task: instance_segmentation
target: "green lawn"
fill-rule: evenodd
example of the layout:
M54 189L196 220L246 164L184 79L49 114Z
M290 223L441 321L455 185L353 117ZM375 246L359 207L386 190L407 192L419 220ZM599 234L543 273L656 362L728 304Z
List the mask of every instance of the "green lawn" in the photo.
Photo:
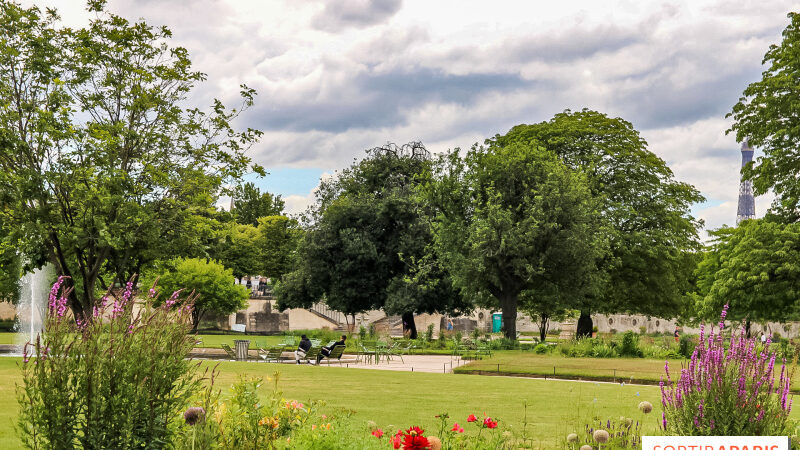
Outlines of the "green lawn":
M531 352L511 351L493 352L492 357L474 361L455 369L456 372L464 374L475 373L496 373L545 376L550 376L554 374L558 377L571 378L585 378L620 382L627 381L658 382L664 373L664 361L638 358L570 358L557 355L539 355ZM679 374L681 368L689 361L682 359L668 361L674 379ZM793 390L800 390L800 372L794 371Z
M645 399L657 404L659 395L656 387L542 380L518 378L444 374L433 374L325 367L223 362L220 366L219 386L225 389L241 375L261 377L269 376L276 370L280 370L280 385L285 397L306 401L314 399L325 400L329 408L348 408L356 411L356 418L365 422L372 420L382 427L419 425L433 430L437 422L435 415L445 412L464 425L467 414L481 415L485 412L516 429L521 429L526 401L530 433L543 441L551 441L583 425L581 419L596 414L606 417L641 416L636 407L639 401ZM18 410L13 386L21 380L16 358L0 358L0 376L4 381L0 386L0 424L0 447L6 449L18 448L20 444L12 427ZM647 420L648 427L655 427L658 419L654 415Z
M16 337L17 333L7 332L0 332L0 344L15 344L16 342Z

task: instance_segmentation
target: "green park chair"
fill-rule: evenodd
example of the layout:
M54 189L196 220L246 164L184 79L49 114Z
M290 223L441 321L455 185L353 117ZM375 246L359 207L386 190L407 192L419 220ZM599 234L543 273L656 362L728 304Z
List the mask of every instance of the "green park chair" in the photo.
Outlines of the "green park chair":
M341 366L341 358L344 352L345 348L345 346L335 346L328 357L327 358L328 365L330 365L330 362L335 359Z
M375 360L376 356L376 350L367 348L363 343L359 343L360 349L357 355L357 362L363 359L366 363L370 363Z
M304 362L309 363L313 360L314 362L318 356L320 351L320 347L318 346L312 346L306 353L306 355L300 360L302 361L306 361Z
M236 356L235 353L229 345L224 343L220 345L227 355L231 360L236 360Z
M283 347L273 347L268 350L259 349L259 355L263 361L268 362L280 362L283 350Z

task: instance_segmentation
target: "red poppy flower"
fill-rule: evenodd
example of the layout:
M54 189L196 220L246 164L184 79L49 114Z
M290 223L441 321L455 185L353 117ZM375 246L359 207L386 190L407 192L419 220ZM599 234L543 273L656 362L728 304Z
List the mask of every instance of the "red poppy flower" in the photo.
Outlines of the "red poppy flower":
M464 429L457 423L455 423L451 431L462 433L464 432Z
M474 422L478 420L474 414L470 414L467 419L467 422Z
M492 429L497 427L498 423L497 421L493 421L490 417L486 417L483 422L483 425L488 428Z
M400 449L402 445L402 431L398 431L396 435L391 438L391 442L393 446L394 449Z
M377 429L371 432L372 435L378 438L381 438L383 435L384 434L382 430L381 429Z

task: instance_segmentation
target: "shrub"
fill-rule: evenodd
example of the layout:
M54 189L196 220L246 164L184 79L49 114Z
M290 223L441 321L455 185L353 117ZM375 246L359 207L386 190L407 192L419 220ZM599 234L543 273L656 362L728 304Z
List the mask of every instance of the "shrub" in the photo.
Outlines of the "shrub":
M432 342L433 340L434 328L434 324L429 324L427 328L424 336L426 342ZM440 331L440 339L442 335Z
M639 421L628 418L620 417L619 419L613 420L602 420L598 418L594 418L590 423L585 424L583 430L577 433L570 433L567 437L564 447L577 449L587 444L591 449L599 443L605 448L613 449L628 448L641 448L641 425Z
M184 306L176 308L171 300L156 309L148 300L137 313L133 313L133 283L129 282L121 297L112 300L107 294L94 309L92 316L75 320L66 314L69 292L59 290L65 278L61 276L51 291L44 333L25 346L22 367L22 384L16 387L19 406L18 429L25 447L34 448L129 448L161 445L170 442L175 429L173 425L186 401L201 386L195 364L187 359L196 339L188 333L191 328L191 298Z
M722 335L727 308L727 304L722 313L718 333L711 327L711 333L706 337L702 326L698 345L694 349L688 366L682 369L677 383L672 382L668 364L664 365L667 381L661 380L662 400L662 426L667 433L675 435L709 435L774 436L789 434L789 416L792 401L788 398L792 374L783 363L776 385L775 362L777 355L768 342L759 351L759 344L755 338L746 338L744 330L731 334L727 350Z
M623 335L620 346L619 351L620 356L634 357L642 357L643 353L639 346L639 336L632 331L626 331Z
M544 344L541 343L536 345L533 349L534 353L539 354L544 354L548 353L551 346Z
M691 336L684 334L679 338L679 344L678 353L687 359L691 357L694 351L696 344Z
M362 324L359 328L359 339L362 341L366 340L367 336L367 330Z
M619 356L615 348L609 344L605 343L599 343L599 344L592 346L588 356L599 358L613 358Z

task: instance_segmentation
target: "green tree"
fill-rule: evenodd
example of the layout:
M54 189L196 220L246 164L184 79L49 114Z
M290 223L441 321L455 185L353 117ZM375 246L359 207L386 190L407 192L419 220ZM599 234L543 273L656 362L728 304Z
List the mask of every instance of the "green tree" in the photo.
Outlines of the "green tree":
M231 269L227 269L216 261L191 258L181 258L170 261L167 265L168 269L160 275L157 287L160 302L167 301L172 292L182 290L177 299L178 303L185 300L192 294L197 295L192 313L193 332L196 332L200 321L207 312L222 314L230 314L246 307L249 293L246 287L235 283L235 279Z
M21 276L21 262L16 252L16 250L7 239L4 239L2 226L0 226L0 301L10 302L16 304L19 298L19 283Z
M647 149L647 144L629 122L590 110L574 112L568 110L547 121L536 124L515 126L506 135L494 137L486 143L491 146L505 146L514 143L537 143L558 156L570 169L586 173L590 196L596 199L600 213L608 222L602 230L610 249L597 264L603 275L596 278L598 289L589 291L576 307L582 312L578 324L578 336L590 336L592 328L591 313L628 313L669 318L677 316L686 303L686 293L691 290L692 274L696 264L696 253L701 247L697 230L701 224L690 215L690 206L704 199L693 186L677 181L666 163Z
M797 54L797 49L800 44L800 14L791 11L788 15L790 22L783 32L783 41L778 45L771 45L765 55L762 62L767 68L762 74L762 79L748 85L739 101L728 115L733 117L734 123L729 131L735 132L738 141L748 140L750 144L761 149L764 153L754 163L743 169L744 176L753 180L754 194L761 195L772 189L777 194L771 210L788 222L800 221L800 185L797 181L800 174L800 118L797 114L798 102L797 92L800 87L800 59Z
M291 269L292 259L302 232L296 220L283 216L267 216L259 218L257 227L259 260L258 273L273 280L278 280Z
M332 308L351 316L370 309L383 309L389 314L402 314L409 334L417 334L412 314L427 312L457 313L468 310L469 306L454 288L448 275L431 251L432 234L429 222L414 188L429 174L431 162L421 144L412 143L402 147L391 145L370 150L368 157L341 171L336 178L322 183L317 195L317 203L311 212L311 223L298 245L293 271L287 274L276 291L280 307L307 307L322 299Z
M715 238L698 267L698 292L696 310L699 318L709 320L717 318L724 305L730 305L727 318L734 321L745 320L748 333L750 322L785 321L800 319L800 223L785 224L759 219L743 221L737 228L722 228L714 233Z
M261 243L261 234L258 228L251 225L243 225L236 223L228 223L224 227L216 253L218 260L226 267L231 269L234 276L238 281L245 276L250 276L260 274L263 263L263 255L259 247Z
M183 106L192 89L206 77L193 70L185 48L168 46L171 33L166 27L155 28L143 22L134 23L105 11L105 1L90 1L88 6L93 18L85 29L56 28L57 15L52 9L43 14L37 7L24 8L9 0L0 3L0 204L8 205L0 218L13 231L13 241L30 262L26 270L50 260L60 275L66 275L74 285L69 305L78 318L91 309L98 289L111 285L112 279L126 280L169 251L168 235L184 232L189 209L196 205L206 206L223 184L234 180L246 169L249 160L242 153L261 136L257 130L236 131L231 125L242 109L228 110L217 100L209 112ZM243 108L251 106L255 91L242 86Z
M280 195L275 196L267 192L262 193L253 183L245 183L245 184L237 186L233 193L233 207L231 214L237 223L258 226L258 219L262 217L273 216L278 216L283 214L285 203Z
M516 320L521 298L557 295L566 298L576 298L593 288L597 269L595 264L604 251L601 216L595 212L598 203L591 195L584 175L571 170L552 153L532 142L514 143L506 145L476 146L461 159L456 151L442 156L436 170L436 181L426 187L427 197L437 209L434 228L437 250L457 285L467 295L484 299L486 306L502 309L505 336L516 340Z

